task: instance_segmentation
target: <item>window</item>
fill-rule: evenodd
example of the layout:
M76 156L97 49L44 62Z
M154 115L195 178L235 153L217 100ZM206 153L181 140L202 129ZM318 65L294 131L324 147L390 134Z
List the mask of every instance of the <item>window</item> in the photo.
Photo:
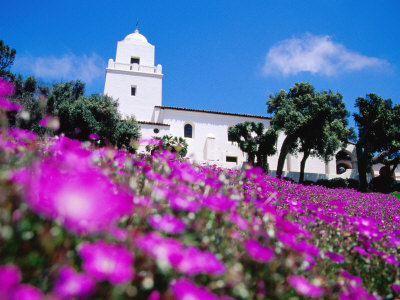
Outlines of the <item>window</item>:
M156 135L157 134L159 133L159 129L158 128L154 128L153 131Z
M237 163L237 157L235 156L226 156L226 162L232 162Z
M131 62L129 63L133 64L137 63L135 64L140 64L140 58L136 57L131 57Z
M131 86L131 96L136 96L136 86Z
M192 138L192 125L190 124L186 124L184 127L184 137L191 138Z

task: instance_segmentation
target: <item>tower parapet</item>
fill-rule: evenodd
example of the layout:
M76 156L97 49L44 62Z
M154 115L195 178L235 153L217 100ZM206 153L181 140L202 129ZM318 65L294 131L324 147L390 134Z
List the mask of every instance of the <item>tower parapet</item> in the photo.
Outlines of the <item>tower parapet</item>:
M119 109L122 115L127 116L134 115L138 121L154 121L154 107L162 104L162 68L161 64L155 65L155 47L148 42L146 38L136 29L135 32L128 35L123 40L118 42L115 61L109 58L106 74L104 93L119 101Z

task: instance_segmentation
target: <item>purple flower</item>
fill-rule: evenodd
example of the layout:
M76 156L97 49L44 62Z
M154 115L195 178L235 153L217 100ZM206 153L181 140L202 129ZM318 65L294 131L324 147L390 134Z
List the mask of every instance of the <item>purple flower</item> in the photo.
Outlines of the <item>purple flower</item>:
M191 281L187 279L182 278L176 280L170 284L170 288L176 300L206 300L204 299L211 300L217 300L218 297L203 287L198 286Z
M181 220L169 214L165 214L167 215L154 215L149 217L148 220L149 224L154 228L161 231L172 234L176 234L181 233L186 229L185 223Z
M398 265L398 261L397 258L392 255L388 255L390 256L385 257L385 261L389 264L396 265Z
M89 139L94 140L100 139L100 136L98 134L92 133L89 135Z
M184 249L180 241L170 238L163 238L160 234L156 233L149 233L137 238L136 243L137 247L146 252L155 259L160 261L165 262L171 265L175 265L181 261L184 254L183 253Z
M392 288L396 293L400 293L400 285L398 284L392 284Z
M67 299L75 297L85 297L89 295L94 291L95 287L95 283L89 275L81 273L77 273L74 269L69 266L63 266L60 271L56 282L53 289L55 294L63 298L67 298Z
M359 285L362 284L362 278L358 276L353 275L344 270L340 270L339 272L341 276Z
M9 294L12 290L14 288L18 285L21 279L21 273L18 267L14 265L8 264L9 265L4 265L0 266L0 299L7 299Z
M43 299L43 295L41 291L37 288L27 284L22 284L18 286L11 292L9 300L41 300Z
M319 297L323 295L323 291L321 288L311 284L307 279L301 276L290 276L289 275L288 280L292 287L300 294L306 296L315 297Z
M83 270L94 278L99 281L107 280L114 284L126 283L132 280L134 274L133 269L133 262L134 258L132 253L127 250L126 247L112 244L108 244L102 241L98 241L94 243L85 242L79 245L78 253L83 258Z
M50 116L48 117L46 117L39 121L39 125L41 125L41 126L55 130L55 131L59 129L60 125L60 122L58 117Z
M0 96L0 110L1 108L8 111L19 111L21 108L22 107L18 104L10 101L4 98L1 98Z
M202 198L202 204L212 210L217 212L221 212L225 211L230 210L237 206L237 201L234 200L227 197L223 195L211 195Z
M13 177L15 181L23 185L27 202L34 211L52 219L58 219L68 229L76 233L98 233L108 230L111 226L115 222L124 215L130 214L133 207L132 196L116 186L98 169L89 166L86 159L77 157L64 157L69 161L63 162L53 158L48 158L35 163L31 170L22 170Z
M354 247L353 250L354 250L360 254L370 259L371 257L369 253L364 249L358 246Z
M188 246L183 252L183 256L179 263L176 265L176 269L183 273L187 275L193 275L201 273L205 273L210 274L219 275L224 273L226 269L225 265L212 253L207 251L202 251L193 246Z
M168 194L169 204L170 207L176 210L183 210L189 212L197 212L200 208L201 207L200 203L195 200L192 200L187 197L182 196L174 193L175 192L172 192Z
M161 296L160 292L156 290L154 292L153 290L147 299L148 300L159 300Z
M247 230L247 229L249 225L246 219L242 218L236 211L233 211L230 216L230 221L232 222L238 226L240 230L244 231Z
M338 254L331 252L325 252L325 255L333 261L339 263L343 263L345 260L346 259L342 256Z
M0 78L0 96L9 96L13 94L14 94L15 90L14 85L10 82L7 80L3 78Z
M267 262L271 260L274 256L274 251L267 247L262 245L255 240L250 239L245 241L245 247L248 254L254 259L263 262Z

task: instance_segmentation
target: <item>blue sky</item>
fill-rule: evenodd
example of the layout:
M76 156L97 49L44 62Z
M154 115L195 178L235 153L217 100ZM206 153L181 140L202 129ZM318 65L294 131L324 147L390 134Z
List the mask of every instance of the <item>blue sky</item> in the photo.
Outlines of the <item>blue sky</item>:
M257 1L156 1L100 0L60 1L48 0L34 1L18 0L2 2L2 16L0 20L0 39L17 50L17 57L13 71L25 75L34 74L46 83L79 78L87 82L87 93L102 93L104 86L105 66L109 58L115 58L117 41L121 40L135 29L136 20L139 19L139 30L156 48L156 63L163 64L163 105L262 115L267 115L265 103L269 95L283 89L288 90L296 81L309 81L319 90L332 90L342 93L348 108L352 112L356 97L373 92L400 104L400 1L303 0Z

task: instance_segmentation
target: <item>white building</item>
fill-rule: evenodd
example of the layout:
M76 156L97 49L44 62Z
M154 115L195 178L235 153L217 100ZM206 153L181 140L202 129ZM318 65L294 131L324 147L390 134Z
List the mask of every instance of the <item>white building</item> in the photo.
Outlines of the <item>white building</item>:
M261 122L268 129L270 121L269 117L203 110L163 106L162 101L162 68L161 64L155 65L155 49L139 31L135 29L135 32L126 36L124 40L118 42L115 61L110 58L106 72L104 93L119 100L119 107L121 114L125 116L134 115L141 125L143 138L150 138L154 136L162 136L166 134L185 138L189 146L187 155L190 159L199 163L205 162L231 168L241 168L246 161L246 156L235 144L228 140L228 128L242 122ZM349 156L347 159L336 162L335 159L327 163L312 157L307 160L305 172L305 180L315 180L322 178L347 177L357 178L357 165L354 145L350 145L346 150ZM299 174L301 157L288 155L284 168L284 175L296 180ZM278 154L268 158L270 168L273 173L277 166ZM348 170L341 174L337 174L337 165L344 167ZM282 144L284 137L283 135L278 138L278 151Z

